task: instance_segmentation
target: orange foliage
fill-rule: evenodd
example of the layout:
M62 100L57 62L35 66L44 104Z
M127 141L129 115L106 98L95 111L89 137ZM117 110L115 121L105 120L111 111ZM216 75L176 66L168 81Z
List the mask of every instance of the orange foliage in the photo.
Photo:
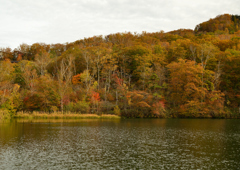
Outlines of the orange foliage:
M72 82L74 85L79 84L80 84L81 76L81 74L78 74L74 76L73 75Z

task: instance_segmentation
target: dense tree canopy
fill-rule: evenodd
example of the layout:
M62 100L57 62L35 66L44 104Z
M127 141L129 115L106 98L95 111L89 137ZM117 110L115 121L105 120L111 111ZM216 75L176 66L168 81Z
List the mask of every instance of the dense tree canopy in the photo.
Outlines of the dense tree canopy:
M42 111L53 112L58 110L63 112L68 111L82 113L101 113L105 112L130 117L240 117L240 47L239 16L224 14L197 25L194 31L182 29L166 33L162 32L134 34L128 32L88 38L65 44L50 44L37 43L30 45L22 44L14 51L8 48L1 49L2 58L0 62L0 109L10 110L13 114L17 111Z

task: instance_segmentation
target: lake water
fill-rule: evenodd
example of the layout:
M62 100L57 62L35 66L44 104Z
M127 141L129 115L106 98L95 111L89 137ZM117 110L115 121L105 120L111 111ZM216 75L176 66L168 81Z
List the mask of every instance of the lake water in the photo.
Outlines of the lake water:
M109 120L93 120L35 120L31 121L17 120L10 122L4 122L0 123L0 169L172 169L240 169L240 120L224 120L202 119L131 119Z

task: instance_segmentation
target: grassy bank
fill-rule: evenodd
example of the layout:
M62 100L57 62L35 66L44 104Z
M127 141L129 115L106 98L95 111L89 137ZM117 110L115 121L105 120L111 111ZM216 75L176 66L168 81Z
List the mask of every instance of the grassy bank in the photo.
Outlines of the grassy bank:
M13 120L19 123L74 123L85 122L83 123L90 122L88 123L96 122L100 122L98 121L104 122L102 121L107 122L109 121L114 122L118 122L122 120L120 119L45 119L47 118L43 119L39 118L35 119L23 118L18 118Z
M34 113L28 112L19 112L14 115L14 118L29 119L120 119L121 117L116 115L112 115L104 114L100 115L94 114L81 114L69 112L65 113L57 112L52 113L38 112L32 112Z

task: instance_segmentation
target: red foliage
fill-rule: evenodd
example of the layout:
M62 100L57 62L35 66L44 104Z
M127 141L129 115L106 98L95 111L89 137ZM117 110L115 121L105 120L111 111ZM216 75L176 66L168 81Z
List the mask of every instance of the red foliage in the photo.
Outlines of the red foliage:
M124 79L120 79L117 75L113 76L115 77L115 82L118 86L122 86L123 80Z
M29 100L29 97L25 97L23 101L26 102Z
M34 83L29 83L29 87L34 87Z
M68 96L64 96L63 99L63 105L66 105L70 103L70 100Z
M94 90L91 95L92 95L91 98L92 101L100 101L100 96L98 92L94 92Z
M166 117L165 112L165 104L163 100L162 100L158 102L153 104L152 107L152 111L155 116L160 117Z
M165 105L164 101L159 101L159 103L165 110Z

